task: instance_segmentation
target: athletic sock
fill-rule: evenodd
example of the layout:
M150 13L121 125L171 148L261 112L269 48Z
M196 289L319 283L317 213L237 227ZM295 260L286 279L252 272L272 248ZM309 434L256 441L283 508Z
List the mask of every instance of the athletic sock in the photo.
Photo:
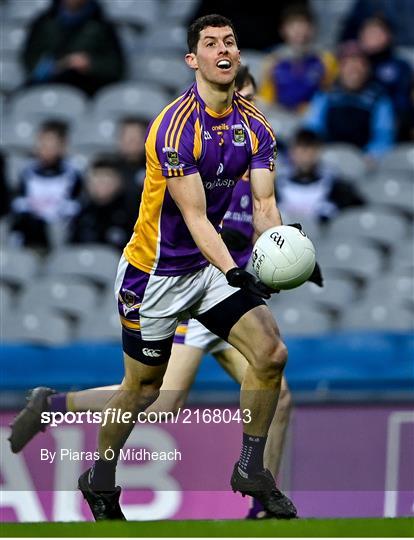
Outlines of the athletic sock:
M65 393L58 393L50 396L49 399L50 411L55 412L59 412L66 413L67 411L67 399L66 401L67 394Z
M242 476L247 477L255 473L264 469L263 458L267 437L254 436L243 433L243 443L240 457L238 467L239 472Z
M89 477L89 482L91 487L93 491L113 491L115 488L115 483L116 467L117 461L115 460L107 461L102 459L98 459L94 464Z

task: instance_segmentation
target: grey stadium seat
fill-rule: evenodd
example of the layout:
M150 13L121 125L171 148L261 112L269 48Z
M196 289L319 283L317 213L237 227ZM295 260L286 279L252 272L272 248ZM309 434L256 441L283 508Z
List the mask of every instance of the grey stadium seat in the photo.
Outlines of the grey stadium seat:
M9 151L16 151L29 153L33 148L38 123L21 118L16 118L12 116L9 116L3 120L4 124L2 136L2 146Z
M160 54L160 52L164 52L167 56L175 53L182 56L182 61L184 64L184 56L187 51L187 45L186 41L187 37L187 30L184 26L178 25L171 25L171 21L164 24L159 24L147 30L144 35L142 41L142 46L145 53L150 55L155 54Z
M357 181L364 178L367 174L366 165L363 154L358 148L351 145L343 144L332 144L324 147L322 154L322 160L326 163L330 165L340 173L344 177L352 181Z
M24 74L17 60L13 59L0 59L0 91L6 93L14 92L23 84L24 80Z
M7 21L4 21L2 25L2 38L0 41L0 49L2 58L9 56L18 61L18 54L23 44L26 34L25 28L21 24L17 23L11 23L7 24Z
M414 276L392 273L379 277L368 283L365 293L364 298L374 301L385 296L385 295L391 299L393 303L400 304L408 307L412 306L414 309Z
M241 63L249 67L249 70L252 74L255 79L259 86L263 76L263 69L264 59L266 58L266 54L262 52L256 50L250 49L245 49L241 51Z
M101 245L90 245L87 244L79 246L68 246L51 254L47 267L47 272L49 276L73 276L86 278L99 285L112 287L116 276L116 271L120 256L114 249Z
M94 114L97 119L112 119L130 115L141 116L151 121L170 101L169 95L158 87L153 85L138 83L119 83L107 87L99 92L95 98L94 105Z
M280 138L284 141L288 141L292 138L299 127L301 122L301 118L296 115L279 109L275 107L271 107L266 113L266 117L275 132L276 138Z
M93 152L113 152L116 145L116 138L117 124L114 119L106 118L97 118L89 116L76 124L70 135L71 147L79 152L89 154Z
M408 225L406 220L399 214L386 209L373 206L365 209L346 209L333 220L329 228L329 236L331 239L345 235L350 238L364 238L376 241L386 246L393 246L397 242L406 240L408 232Z
M69 316L77 318L89 313L94 309L97 303L98 297L96 289L87 282L63 277L46 277L27 286L19 298L18 304L22 312L26 306L35 306L47 309L53 309Z
M86 107L86 99L82 92L72 87L64 85L46 85L32 88L21 92L14 97L11 103L11 114L17 118L36 121L44 120L52 118L59 119L72 123L84 115Z
M383 176L369 182L362 182L359 188L369 202L379 205L388 206L414 215L414 183L404 177L399 178L398 174L391 173L387 176Z
M160 16L160 5L159 1L155 0L105 0L104 5L105 12L114 22L126 22L142 28L155 24Z
M326 313L320 312L307 306L295 307L289 307L285 307L274 311L274 314L277 319L282 336L287 335L307 336L323 334L332 330L332 325L330 317Z
M81 319L76 336L76 339L80 341L109 342L121 342L121 326L119 316L115 306L110 309L100 309L100 313L99 320L97 320L96 314L92 313L87 317Z
M0 281L7 283L13 286L20 286L24 285L38 275L39 267L39 261L38 256L31 251L26 249L2 249L0 252Z
M14 300L14 296L11 288L5 284L0 282L0 319L3 320L6 316L10 316L9 315L8 311L13 309L15 303Z
M414 143L406 143L399 145L384 155L380 163L381 171L397 171L409 174L412 180L414 180Z
M340 322L341 329L346 330L404 331L413 330L414 314L408 310L396 305L390 304L380 299L376 300L367 299L367 301L362 301L344 312Z
M392 263L391 265L393 272L404 273L410 275L414 275L414 245L412 240L414 236L412 233L408 239L395 244L392 251Z
M5 17L8 20L18 21L23 25L29 23L29 21L39 14L42 11L48 8L50 4L50 0L11 0L6 4Z
M360 279L369 279L377 276L384 266L383 258L377 249L365 242L349 237L345 238L331 238L329 242L325 241L318 249L318 261L325 275L340 277L344 275Z
M27 165L30 160L28 157L23 155L19 153L9 153L6 163L7 176L6 177L9 185L13 190L17 188L18 184L19 175L23 168Z
M166 21L172 21L185 24L189 20L199 4L199 0L165 0L163 5L162 12L163 16Z
M194 77L193 72L186 64L182 56L161 54L150 54L144 55L131 59L130 70L130 75L133 80L151 83L155 85L160 85L169 91L177 95L182 94L186 87L192 83Z
M47 346L57 346L67 344L72 338L71 328L65 317L61 316L55 312L41 309L37 310L29 306L20 312L14 312L1 323L2 339L5 342L22 343L28 343Z

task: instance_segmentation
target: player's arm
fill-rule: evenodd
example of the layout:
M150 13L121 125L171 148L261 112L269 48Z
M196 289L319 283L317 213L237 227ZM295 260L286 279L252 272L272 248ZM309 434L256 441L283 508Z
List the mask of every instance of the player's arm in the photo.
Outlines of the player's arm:
M180 211L194 241L205 258L224 273L237 266L236 265L226 246L207 216L206 201L205 194L200 175L197 173L181 177L168 179L167 183L170 194L177 205Z
M283 224L281 216L276 204L275 192L274 190L275 176L274 171L267 169L258 169L251 169L250 175L250 179L253 202L253 224L256 235L260 235L269 228Z

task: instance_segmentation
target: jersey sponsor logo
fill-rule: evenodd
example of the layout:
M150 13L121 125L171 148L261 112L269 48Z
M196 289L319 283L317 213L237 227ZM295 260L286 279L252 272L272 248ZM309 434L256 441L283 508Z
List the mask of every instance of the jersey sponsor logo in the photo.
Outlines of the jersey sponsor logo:
M205 189L210 190L220 187L232 188L236 185L236 180L232 179L223 179L217 178L216 180L210 181L205 182L204 185Z
M235 146L244 146L246 143L246 133L242 125L241 124L237 124L232 126L232 141Z
M205 130L204 131L204 140L212 140L212 137L209 131Z
M225 124L227 123L223 123L218 125L212 126L212 131L226 131L230 129L229 125Z
M144 348L142 349L142 353L146 356L154 358L157 358L161 356L161 351L160 349L156 349Z

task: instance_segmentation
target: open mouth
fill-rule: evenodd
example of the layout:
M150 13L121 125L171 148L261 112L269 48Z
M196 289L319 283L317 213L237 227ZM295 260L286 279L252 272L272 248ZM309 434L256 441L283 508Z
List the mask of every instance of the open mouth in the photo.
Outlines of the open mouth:
M222 71L229 70L231 67L231 63L229 60L225 59L222 59L218 61L216 65L219 69L224 70Z

